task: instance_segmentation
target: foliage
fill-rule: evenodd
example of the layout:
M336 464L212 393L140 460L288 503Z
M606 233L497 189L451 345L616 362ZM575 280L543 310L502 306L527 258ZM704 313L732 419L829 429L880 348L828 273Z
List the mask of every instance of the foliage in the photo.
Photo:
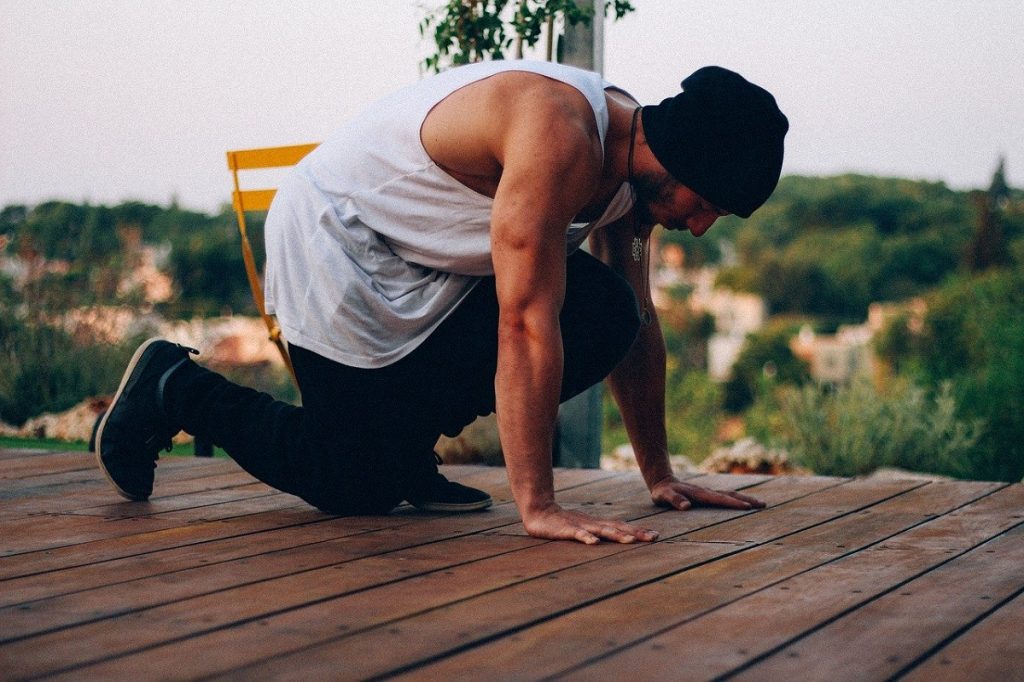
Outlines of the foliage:
M172 242L170 269L178 293L175 299L163 307L163 312L172 317L204 317L230 313L254 315L256 311L245 275L244 265L233 217L222 215L215 219L206 219L206 223L189 232L180 233ZM258 263L264 262L261 216L254 216L246 222Z
M582 22L589 25L593 15L593 7L581 7L573 0L449 0L446 4L426 16L421 22L419 28L421 36L430 35L437 50L423 61L427 71L440 72L445 66L466 64L487 59L502 59L509 48L516 44L516 57L522 57L521 45L534 46L540 38L542 30L545 26L550 34L556 19L572 25ZM617 20L635 9L628 0L609 0L605 4L605 12L612 11Z
M0 308L0 420L18 426L32 416L45 412L61 411L70 408L86 397L105 394L115 387L139 340L131 339L116 345L76 339L64 331L37 322L20 320L9 311Z
M787 449L796 462L820 474L845 476L866 474L880 467L894 467L952 475L972 474L969 456L981 433L981 422L965 422L957 417L957 407L950 384L942 384L934 396L930 398L925 389L911 384L895 385L882 394L868 381L858 381L849 386L827 389L812 384L784 389L777 394L781 418L775 424L774 443Z
M255 309L244 273L234 215L228 210L212 216L171 206L167 208L130 201L112 207L51 201L33 207L11 206L0 211L0 231L7 253L38 269L41 274L31 277L20 293L24 302L37 318L88 305L140 305L139 295L119 290L119 285L137 262L138 249L144 245L170 245L170 271L177 296L160 310L171 317L208 316L227 311L255 314ZM254 216L250 223L251 238L259 262L263 262L262 217Z
M752 405L758 395L771 390L775 386L783 384L801 385L810 378L807 364L795 356L789 346L789 340L796 332L790 325L780 325L749 336L732 369L732 375L724 386L723 406L727 412L738 413Z
M972 474L980 478L1019 481L1024 472L1024 333L1024 268L1013 269L995 269L977 276L961 276L953 279L927 298L928 309L922 330L915 332L909 330L904 319L894 320L884 334L879 349L880 354L900 371L926 386L936 386L951 380L963 419L983 419L989 425L972 455Z
M713 234L736 244L739 263L722 271L719 284L764 295L771 314L786 312L834 316L851 322L863 319L869 301L896 300L921 293L955 272L970 238L975 211L967 193L950 190L944 184L854 175L827 178L785 177L768 203L745 222L724 218Z
M39 413L64 410L90 396L110 393L140 339L127 339L115 346L78 336L55 326L65 312L84 306L126 305L138 309L144 302L138 292L122 291L121 283L138 261L139 250L146 245L169 245L168 268L174 281L175 298L158 306L164 316L184 318L230 312L256 313L244 272L233 214L227 210L214 217L173 206L166 208L135 202L107 206L51 201L34 207L10 206L0 211L0 254L24 274L16 284L16 278L0 275L0 420L18 425ZM245 377L251 385L294 399L287 376L264 373ZM258 258L262 262L262 222L258 217L249 224Z
M1009 264L1010 255L998 208L998 197L982 192L973 192L972 197L977 213L976 226L965 251L964 262L971 271L982 271L991 267Z
M720 415L721 387L710 380L703 370L707 341L714 329L713 320L709 315L689 313L684 306L677 306L667 310L659 310L659 317L666 343L666 422L670 452L684 454L698 460L711 452ZM628 441L620 413L608 391L604 395L604 420L603 451L607 452Z
M714 448L716 431L721 419L719 407L722 391L720 385L710 380L705 372L688 371L677 374L670 373L667 381L666 400L666 422L669 452L675 454L683 454L696 461L703 460ZM604 392L604 422L602 449L606 453L629 441L619 412L608 390Z

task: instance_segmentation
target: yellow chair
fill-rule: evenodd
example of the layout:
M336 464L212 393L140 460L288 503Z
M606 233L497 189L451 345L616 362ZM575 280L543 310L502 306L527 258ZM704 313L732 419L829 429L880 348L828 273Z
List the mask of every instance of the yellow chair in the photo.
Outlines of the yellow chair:
M267 211L276 192L274 188L252 189L241 190L239 171L293 166L319 145L310 144L228 151L227 156L228 167L232 174L234 186L232 198L241 237L242 252L248 280L256 306L268 329L269 338L277 347L297 387L294 370L280 329L273 317L266 312L263 291L246 227L246 212Z

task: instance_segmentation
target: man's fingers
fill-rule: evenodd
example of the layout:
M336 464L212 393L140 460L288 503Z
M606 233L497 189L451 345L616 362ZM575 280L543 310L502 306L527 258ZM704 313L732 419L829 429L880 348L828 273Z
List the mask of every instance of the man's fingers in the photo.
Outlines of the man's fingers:
M590 545L606 540L621 543L632 543L638 541L650 542L657 539L658 533L654 531L637 527L621 521L593 517L585 514L563 510L558 511L539 520L524 519L524 524L530 534L536 537L559 540L573 540Z
M677 510L684 511L692 507L692 503L683 494L673 491L668 500L668 504Z
M693 491L688 491L688 497L693 500L705 505L710 505L738 509L750 509L753 504L728 494L703 488L695 487Z
M596 527L588 528L591 532L603 539L626 544L636 542L637 540L647 542L657 539L658 535L655 531L639 528L625 523L606 520L596 520Z
M764 502L756 498L737 492L729 492L728 495L749 503L752 507L763 508L766 506Z

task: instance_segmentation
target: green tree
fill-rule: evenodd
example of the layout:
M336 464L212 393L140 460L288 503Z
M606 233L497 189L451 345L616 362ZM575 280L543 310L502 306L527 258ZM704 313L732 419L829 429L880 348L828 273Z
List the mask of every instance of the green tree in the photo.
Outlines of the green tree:
M977 215L974 232L965 253L966 263L969 269L978 272L994 266L1006 265L1010 260L1010 253L1006 235L1003 228L1003 215L1010 201L1010 189L1005 180L1005 161L1001 158L987 192L974 192L971 196Z
M522 45L533 47L541 37L543 27L547 29L549 40L546 57L549 62L553 55L552 37L556 20L572 25L582 22L589 24L594 10L590 7L581 7L572 0L449 0L442 7L428 14L421 22L419 28L421 36L431 35L436 50L423 61L428 71L438 72L450 65L459 65L490 59L503 59L508 49L514 46L516 57L522 57ZM612 11L616 20L635 9L628 0L609 0L605 4L605 12Z
M723 270L718 281L737 289L762 293L772 313L794 313L827 316L849 321L862 321L870 301L900 299L921 293L955 272L971 234L972 212L967 193L950 190L942 184L852 175L828 178L784 177L766 205L745 222L724 221L714 234L735 241L739 264Z
M902 330L889 332L884 336L883 351L900 372L927 387L934 389L949 380L958 404L958 413L962 419L985 421L986 429L970 453L968 470L971 477L1001 480L1020 480L1024 472L1024 333L1024 269L992 269L978 276L960 276L949 281L927 298L928 309L921 332L914 334Z
M788 343L795 331L791 325L780 325L749 336L732 369L731 376L724 386L723 405L727 412L738 413L748 408L758 396L780 385L803 385L810 377L806 363L793 355Z

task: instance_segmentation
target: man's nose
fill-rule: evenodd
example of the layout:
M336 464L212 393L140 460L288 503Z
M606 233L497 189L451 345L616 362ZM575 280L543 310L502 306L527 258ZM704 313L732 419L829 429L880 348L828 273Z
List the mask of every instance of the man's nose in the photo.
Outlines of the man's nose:
M687 226L689 230L694 236L699 237L703 235L712 225L719 216L711 211L705 211L691 218L688 222Z

